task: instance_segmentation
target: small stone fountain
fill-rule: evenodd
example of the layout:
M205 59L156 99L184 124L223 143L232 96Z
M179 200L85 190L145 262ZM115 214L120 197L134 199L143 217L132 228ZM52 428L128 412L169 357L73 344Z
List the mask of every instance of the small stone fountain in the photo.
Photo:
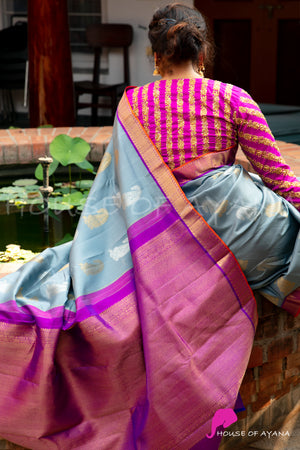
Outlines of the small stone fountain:
M53 189L49 184L49 167L53 160L51 157L44 156L46 157L41 157L39 158L39 162L41 163L43 170L43 186L40 187L40 190L43 196L43 203L44 207L43 211L44 215L44 232L47 233L49 232L49 218L48 199L53 190Z

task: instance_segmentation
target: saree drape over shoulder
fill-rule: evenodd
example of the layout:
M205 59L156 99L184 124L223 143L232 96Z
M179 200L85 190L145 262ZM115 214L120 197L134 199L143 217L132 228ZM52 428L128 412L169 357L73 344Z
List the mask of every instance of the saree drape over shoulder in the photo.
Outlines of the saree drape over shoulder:
M255 300L244 275L233 254L186 198L179 184L132 111L125 93L120 103L111 141L104 156L72 242L46 250L18 271L0 280L0 436L30 449L75 449L128 450L189 449L209 433L213 414L220 408L233 408L250 354L257 320Z

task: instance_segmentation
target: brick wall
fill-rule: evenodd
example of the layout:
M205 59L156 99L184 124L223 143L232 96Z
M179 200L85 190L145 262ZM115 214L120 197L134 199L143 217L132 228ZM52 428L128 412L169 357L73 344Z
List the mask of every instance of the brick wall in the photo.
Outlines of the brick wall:
M27 129L12 129L0 130L0 166L24 164L34 164L38 162L38 158L49 154L49 144L58 134L66 134L72 137L80 137L84 139L91 145L91 150L87 158L91 161L99 162L108 143L111 137L112 131L112 127L70 127L66 128L49 128Z
M292 412L299 407L300 391L300 316L295 318L260 296L256 295L257 300L259 320L249 364L242 383L240 391L246 410L238 414L239 421L226 430L239 432L246 430L246 436L224 437L222 443L221 450L241 449L251 441L258 438L250 432L255 430L259 432L268 430L277 431Z
M259 322L249 363L241 388L241 394L247 410L238 414L239 420L229 430L274 430L291 412L299 402L300 394L300 317L294 318L257 295ZM39 157L48 154L50 141L57 135L63 133L73 136L81 136L91 144L91 151L88 157L91 161L100 161L106 146L111 138L112 128L108 127L77 128L49 128L18 130L20 129L0 130L0 165L25 164L36 163ZM300 146L282 142L278 142L279 147L285 159L291 166L300 177ZM234 437L223 439L221 449L226 450L241 448L252 438L247 439ZM250 165L242 153L238 152L237 162L242 163L248 170L252 170ZM0 440L0 449L21 448ZM2 275L16 268L12 265L11 270L2 270Z

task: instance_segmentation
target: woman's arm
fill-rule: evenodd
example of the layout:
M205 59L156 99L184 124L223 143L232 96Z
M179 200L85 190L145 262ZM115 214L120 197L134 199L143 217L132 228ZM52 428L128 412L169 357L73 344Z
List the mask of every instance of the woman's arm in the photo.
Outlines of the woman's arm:
M264 116L259 107L247 92L241 90L234 116L234 121L237 127L237 135L238 141L243 151L255 170L261 177L265 185L281 196L285 198L300 211L300 183L291 169L281 155L275 140Z

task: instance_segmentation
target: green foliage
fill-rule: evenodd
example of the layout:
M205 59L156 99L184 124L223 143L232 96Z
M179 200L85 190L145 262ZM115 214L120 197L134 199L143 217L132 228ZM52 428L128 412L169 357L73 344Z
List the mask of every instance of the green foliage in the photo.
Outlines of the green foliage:
M43 168L41 164L38 164L38 165L35 171L35 176L37 179L38 180L42 181L43 179ZM55 159L53 157L53 162L50 164L49 169L49 176L53 175L57 168L59 164L59 162Z
M64 166L74 163L80 163L84 162L86 157L90 150L90 146L84 139L77 137L73 138L67 135L62 134L57 136L56 136L49 146L51 155Z
M86 170L91 173L95 174L93 166L86 158L90 150L90 145L83 139L78 137L72 138L62 133L54 138L49 147L51 156L53 160L49 167L49 176L53 175L60 164L69 168L69 183L55 183L54 190L48 199L49 214L51 210L58 211L69 210L75 208L79 211L82 211L84 205L94 180L84 179L73 182L71 178L71 166L74 164L82 170ZM43 208L43 198L39 187L36 183L43 180L43 167L39 163L35 171L35 179L21 179L14 181L12 186L0 188L0 202L8 202L18 207L23 207L27 205L35 205L39 208Z

